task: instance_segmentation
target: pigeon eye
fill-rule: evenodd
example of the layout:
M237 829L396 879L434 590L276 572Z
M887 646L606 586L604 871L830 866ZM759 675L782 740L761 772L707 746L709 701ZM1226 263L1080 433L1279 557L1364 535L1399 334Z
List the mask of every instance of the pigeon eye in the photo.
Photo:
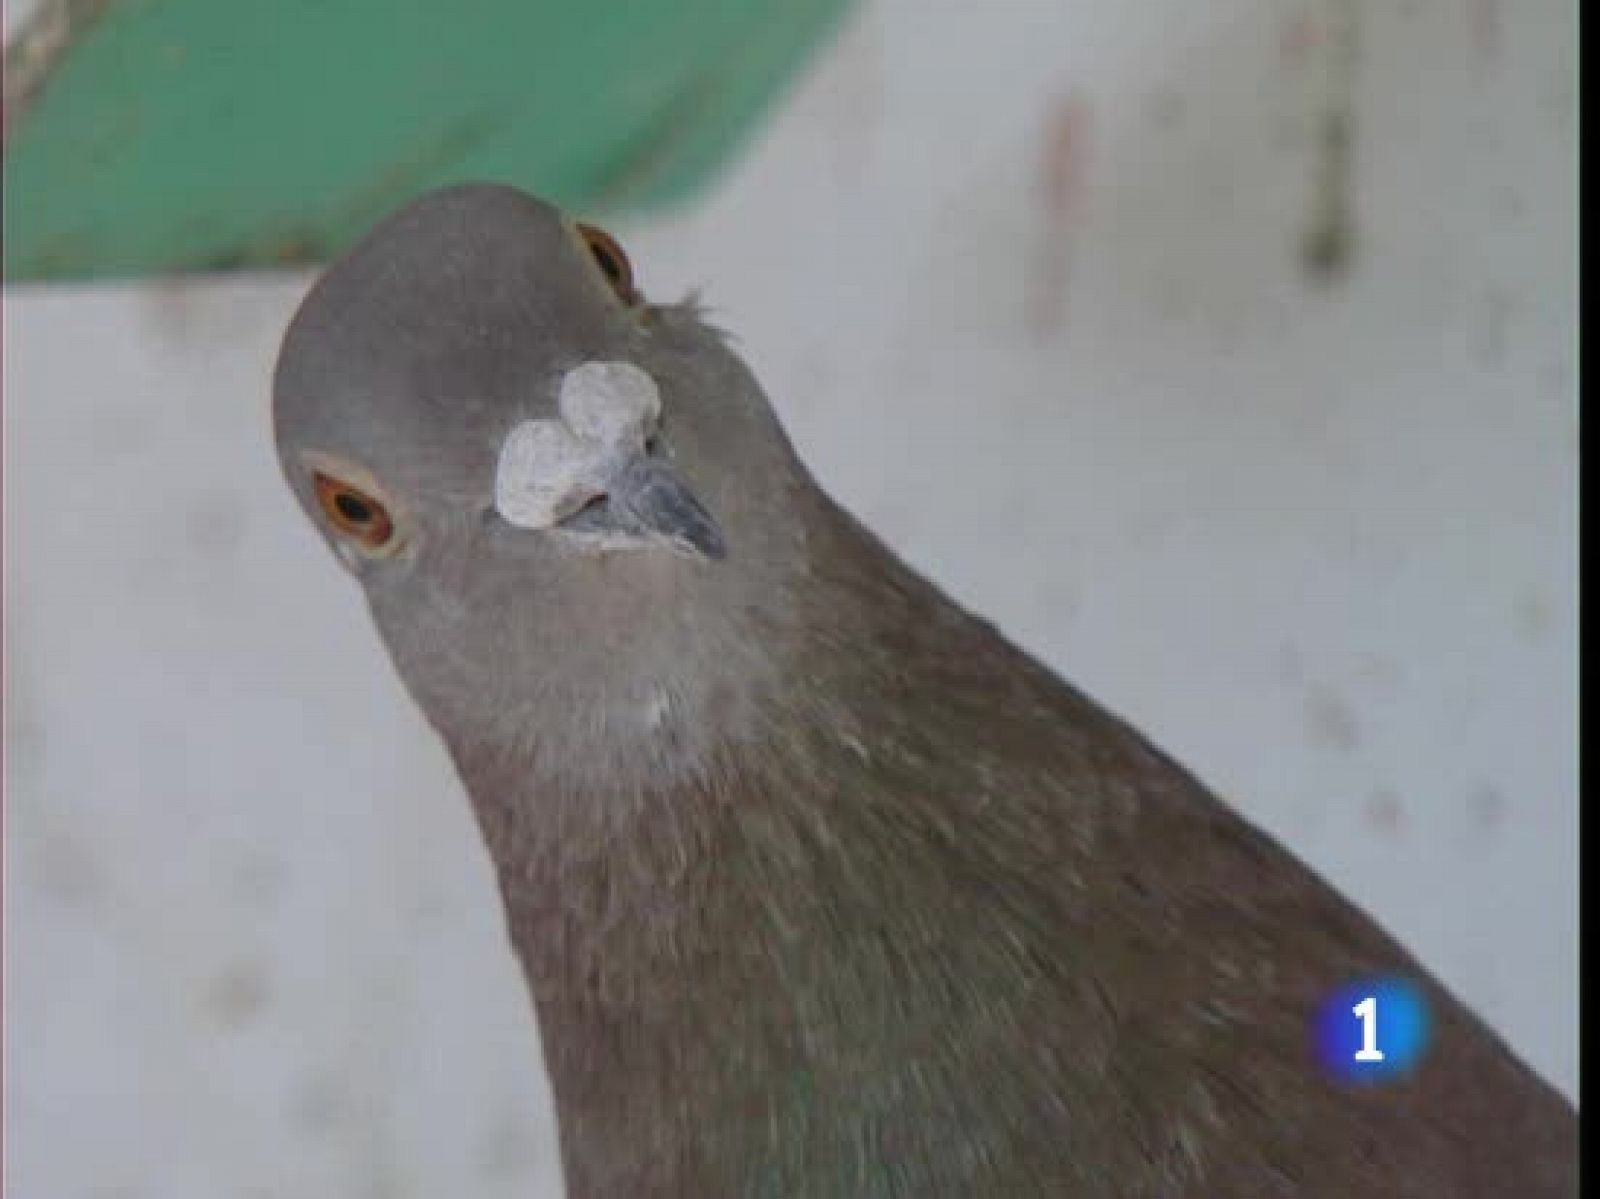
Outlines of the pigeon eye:
M395 524L384 504L358 488L317 470L314 474L314 488L319 507L335 528L370 551L382 551L390 548L395 538Z
M578 222L576 227L597 266L621 302L631 307L642 299L635 287L631 265L620 245L613 237L598 227Z

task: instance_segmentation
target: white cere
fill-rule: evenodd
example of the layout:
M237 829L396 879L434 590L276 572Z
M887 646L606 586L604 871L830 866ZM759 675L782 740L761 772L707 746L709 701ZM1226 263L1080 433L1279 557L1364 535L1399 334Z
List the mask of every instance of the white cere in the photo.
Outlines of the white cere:
M659 420L662 405L659 391L650 375L632 363L618 362L587 362L568 372L563 379L559 399L559 409L568 428L580 438L612 448L642 449L646 438Z
M496 470L494 503L497 511L508 522L522 528L547 529L581 509L587 502L605 493L617 468L630 456L641 451L659 419L661 410L660 394L649 374L628 362L587 362L566 373L559 392L560 419L529 420L513 428L502 447Z

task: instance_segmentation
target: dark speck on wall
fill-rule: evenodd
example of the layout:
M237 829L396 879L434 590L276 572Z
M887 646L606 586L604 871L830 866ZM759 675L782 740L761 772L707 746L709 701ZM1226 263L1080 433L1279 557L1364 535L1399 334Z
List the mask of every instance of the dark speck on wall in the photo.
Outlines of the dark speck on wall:
M1389 787L1377 787L1369 796L1364 809L1364 815L1369 825L1380 834L1393 835L1403 827L1406 815L1403 800L1397 791Z
M1469 17L1473 42L1480 61L1487 66L1496 66L1501 54L1504 37L1502 15L1500 10L1501 0L1471 0Z
M1306 693L1305 716L1308 737L1312 744L1336 750L1349 751L1356 747L1360 740L1360 728L1356 717L1343 697L1330 688L1322 685L1312 685Z
M1467 811L1473 826L1484 832L1490 832L1498 828L1503 822L1507 813L1508 803L1504 793L1496 784L1482 780L1471 788L1467 796Z
M1072 232L1084 216L1086 187L1091 159L1091 139L1094 116L1093 105L1085 93L1074 90L1056 99L1046 111L1041 138L1037 185L1042 224L1042 242L1024 261L1025 277L1029 285L1027 311L1029 330L1035 338L1044 339L1060 327L1065 317L1070 279Z
M258 1017L270 998L270 986L265 971L258 962L238 962L230 965L213 978L206 990L205 1001L208 1012L219 1027L230 1030L244 1027Z
M1318 139L1319 164L1310 215L1301 245L1301 259L1308 275L1318 281L1327 281L1343 275L1353 257L1355 236L1352 202L1349 193L1351 118L1348 112L1330 112L1323 116Z
M1302 237L1300 256L1305 273L1316 282L1328 282L1344 276L1354 259L1356 236L1354 205L1355 78L1358 55L1359 0L1324 0L1326 28L1311 44L1325 57L1325 93L1316 127L1314 170L1309 214Z

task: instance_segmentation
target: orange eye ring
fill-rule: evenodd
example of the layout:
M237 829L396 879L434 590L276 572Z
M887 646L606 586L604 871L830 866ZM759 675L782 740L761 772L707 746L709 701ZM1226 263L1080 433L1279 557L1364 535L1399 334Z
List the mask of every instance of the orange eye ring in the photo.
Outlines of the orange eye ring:
M313 471L315 494L320 508L330 523L341 533L370 551L383 551L391 546L395 538L395 524L385 505L359 488L320 471Z
M623 304L632 306L641 302L642 297L635 286L631 263L617 240L599 227L576 221L576 230L584 241L602 275Z

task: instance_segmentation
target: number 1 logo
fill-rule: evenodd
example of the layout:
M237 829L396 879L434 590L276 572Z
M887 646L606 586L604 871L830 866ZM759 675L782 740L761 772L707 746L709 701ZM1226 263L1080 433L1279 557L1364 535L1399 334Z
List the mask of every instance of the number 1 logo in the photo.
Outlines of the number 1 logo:
M1369 996L1351 1008L1352 1013L1358 1017L1362 1025L1362 1038L1361 1047L1355 1052L1353 1060L1357 1062L1381 1062L1385 1060L1385 1055L1377 1046L1377 996Z
M1360 1082L1379 1082L1396 1078L1414 1066L1427 1045L1429 1017L1421 989L1406 979L1390 977L1352 981L1335 989L1318 1008L1312 1026L1317 1056L1325 1070L1338 1079Z

